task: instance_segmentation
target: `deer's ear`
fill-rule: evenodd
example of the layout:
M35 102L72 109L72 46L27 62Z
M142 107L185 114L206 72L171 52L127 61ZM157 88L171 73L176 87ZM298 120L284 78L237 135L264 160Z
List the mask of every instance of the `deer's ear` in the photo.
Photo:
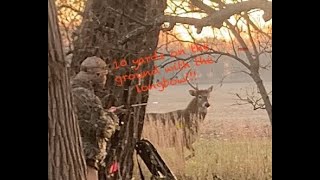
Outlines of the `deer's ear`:
M213 88L213 86L210 86L208 89L209 92L212 92Z
M192 96L196 96L196 91L194 90L189 90L190 95Z

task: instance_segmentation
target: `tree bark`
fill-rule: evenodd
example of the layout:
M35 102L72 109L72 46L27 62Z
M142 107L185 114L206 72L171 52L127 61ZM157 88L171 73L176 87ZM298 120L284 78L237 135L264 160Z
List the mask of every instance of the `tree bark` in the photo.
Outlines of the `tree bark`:
M132 104L148 103L148 91L138 93L135 86L150 85L153 81L153 76L148 76L140 80L137 79L127 80L121 85L117 86L114 77L138 73L154 69L154 65L153 61L144 64L137 70L130 68L135 65L132 61L141 57L153 55L157 47L160 28L160 24L145 25L155 21L156 17L162 15L166 5L166 1L160 0L88 0L86 6L83 19L78 31L78 36L74 43L74 51L71 67L74 73L79 72L81 62L88 56L97 56L103 58L110 66L111 72L108 76L105 90L101 92L96 92L98 96L103 97L108 94L112 94L116 96L118 100L117 104L125 107L129 112L120 116L120 120L123 124L120 131L115 134L111 141L111 151L108 151L108 155L106 161L106 169L115 161L119 162L120 168L120 173L115 174L114 179L131 179L133 167L133 156L135 143L139 140L142 132L144 118L146 105L131 107ZM122 59L125 59L126 65L116 70L113 62L120 63ZM99 180L105 179L106 178L102 175ZM100 174L105 173L100 170Z
M86 180L85 173L86 167L81 148L82 146L80 138L80 133L77 120L74 114L70 88L69 79L63 54L61 38L57 22L56 9L54 0L49 0L48 3L48 180Z

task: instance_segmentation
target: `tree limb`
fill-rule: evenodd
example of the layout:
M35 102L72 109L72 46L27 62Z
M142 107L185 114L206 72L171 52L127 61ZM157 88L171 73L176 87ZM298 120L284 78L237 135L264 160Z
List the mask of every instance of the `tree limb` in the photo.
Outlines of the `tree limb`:
M249 75L250 77L250 73L246 71L242 70L238 71L235 71L225 75L226 76L223 76L221 80L220 80L218 84L220 84L220 88L222 86L224 79L228 77L229 75L237 73L244 73Z
M169 79L171 80L177 76L177 74L179 74L184 68L191 60L191 58L188 62L187 60L187 64L186 62L174 75ZM190 68L190 70L191 70L191 69Z
M251 21L249 17L248 20L248 21L251 26L257 31L264 35L270 39L272 39L272 37L270 35L263 31L259 28L258 28L256 24L252 22L252 19Z
M197 32L200 33L203 27L210 26L218 28L221 28L224 21L225 21L235 14L239 14L244 11L249 11L249 10L257 8L263 10L265 13L263 17L266 22L272 18L272 2L263 0L254 0L225 5L225 8L218 11L216 11L212 8L202 2L198 0L192 0L193 4L202 9L208 13L208 16L201 19L196 18L184 17L165 15L162 18L162 22L169 22L170 24L174 24L174 25L178 23L194 25L198 30Z
M73 11L78 13L78 14L82 16L83 14L83 12L69 5L64 4L60 6L59 6L58 10L60 10L64 8L69 9L71 9Z
M251 92L251 94L250 96L248 90L246 90L246 97L242 97L237 93L234 94L238 99L240 101L245 103L236 102L238 103L232 105L240 105L251 104L253 106L253 110L264 109L266 109L265 104L260 102L262 99L262 97L258 97L258 96L255 92L256 88L255 90L254 86ZM272 91L271 90L268 94L268 95L272 93ZM258 92L256 93L260 94L260 92Z
M251 32L249 21L249 19L248 21L249 17L247 14L243 17L246 19L246 24L248 29L248 33L250 41L251 42L254 53L255 57L256 55L256 61L259 57L257 56L258 54L257 48L256 46L253 39Z
M237 56L233 55L232 54L218 51L211 48L208 48L210 49L206 52L194 55L188 58L187 59L199 56L199 55L203 55L207 54L211 55L212 54L218 54L227 56L233 58L239 62L243 65L248 69L250 69L249 63L248 65L243 59L242 59ZM179 38L172 34L168 34L171 36L172 36L181 42L192 43L203 47L203 45L195 42L187 41L179 39ZM172 61L165 65L167 65L171 63L176 61ZM187 60L185 59L181 59L181 58L178 60Z

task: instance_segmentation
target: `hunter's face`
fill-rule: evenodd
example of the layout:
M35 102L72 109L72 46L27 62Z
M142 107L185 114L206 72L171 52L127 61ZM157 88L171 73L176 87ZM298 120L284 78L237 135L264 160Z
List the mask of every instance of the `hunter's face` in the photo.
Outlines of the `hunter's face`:
M96 77L95 80L96 78L96 83L95 83L97 88L102 88L102 90L105 86L107 78L107 71L103 70L105 71L101 71L96 73Z

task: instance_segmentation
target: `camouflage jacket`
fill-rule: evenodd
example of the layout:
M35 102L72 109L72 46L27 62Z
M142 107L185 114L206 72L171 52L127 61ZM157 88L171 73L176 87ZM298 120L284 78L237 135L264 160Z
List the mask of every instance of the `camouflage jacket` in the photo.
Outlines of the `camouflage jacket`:
M101 100L95 95L92 86L88 82L82 81L78 79L73 79L72 83L72 88L73 98L76 109L76 114L78 117L80 130L85 157L88 165L97 168L103 161L105 159L106 153L107 144L115 131L117 127L119 122L118 117L114 114L110 112L105 111L102 106Z

